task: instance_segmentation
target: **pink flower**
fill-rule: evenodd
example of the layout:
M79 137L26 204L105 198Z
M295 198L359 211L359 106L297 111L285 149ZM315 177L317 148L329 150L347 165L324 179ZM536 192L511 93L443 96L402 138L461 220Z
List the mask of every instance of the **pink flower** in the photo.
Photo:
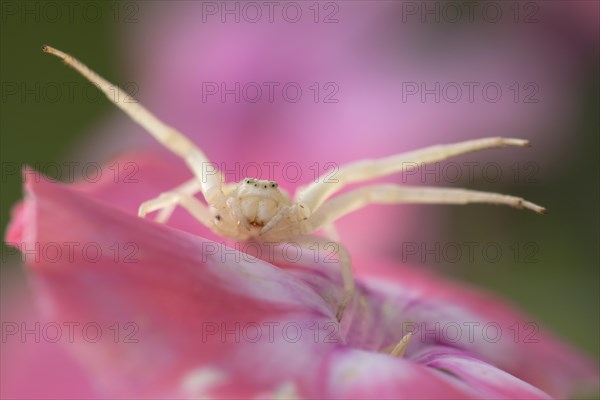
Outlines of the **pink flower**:
M2 397L196 397L206 394L217 396L303 397L512 398L564 397L576 393L580 384L597 388L598 370L565 344L538 330L529 318L489 296L398 265L388 266L377 258L386 239L411 230L410 216L399 208L374 210L341 222L345 242L351 247L360 281L359 296L339 329L331 316L340 285L335 265L307 260L280 270L265 262L222 262L222 254L244 256L213 247L213 235L185 214L176 212L170 224L195 236L134 218L139 204L191 176L188 170L161 154L120 159L137 162L139 182L133 185L106 179L97 184L66 187L29 180L27 201L15 211L7 241L50 249L57 243L65 256L54 262L30 260L28 271L48 320L41 328L63 327L63 339L56 343L20 343L21 332L9 334L2 352ZM479 30L465 40L426 25L396 25L398 6L384 2L380 8L342 4L341 25L297 24L275 31L268 25L199 24L198 3L182 3L165 14L158 3L148 3L125 41L123 52L133 59L142 103L192 137L218 163L298 162L305 172L301 184L311 179L309 166L388 154L438 142L506 132L553 135L547 144L544 171L551 174L564 148L575 107L573 96L586 48L572 45L578 35L596 45L597 27L569 22L561 8L545 5L542 23ZM285 103L265 104L202 102L202 81L256 81L300 82L308 96L310 83L334 80L340 90L337 104ZM533 79L541 88L539 104L513 104L509 92L500 103L435 104L401 100L402 81L498 81L505 90L514 81L525 83ZM137 148L152 139L131 137L131 123L118 120L103 131L100 146L122 149L125 142ZM20 321L31 312L19 303L12 308L3 295L3 321ZM384 351L415 329L404 358L393 358ZM99 245L105 256L95 263L82 256L81 246L91 243L91 252ZM71 243L79 243L74 261L66 259ZM94 323L104 331L98 342L93 344ZM73 343L68 338L68 324L77 321ZM579 16L590 22L597 4ZM557 19L565 26L548 36ZM369 225L368 235L349 227ZM262 337L253 343L256 325L262 329ZM295 343L294 328L304 335ZM107 131L119 136L110 144ZM496 326L502 330L500 338L493 337ZM39 319L26 319L28 329ZM392 218L403 224L388 224Z
M183 397L420 398L531 398L565 397L583 385L597 385L598 371L568 347L544 333L536 333L534 343L514 339L509 327L526 325L526 317L498 301L470 289L446 283L408 268L392 269L373 259L355 261L374 270L372 274L359 277L359 290L340 327L335 321L335 310L342 292L337 265L304 253L301 261L276 267L197 236L135 217L128 210L136 195L149 181L141 177L139 185L107 184L66 186L47 181L27 170L26 201L16 210L5 241L29 250L39 245L39 253L26 255L29 273L49 324L74 327L73 341L62 341L66 348L81 364L94 388L93 395L101 397ZM403 358L389 356L389 351L407 332L414 332ZM161 159L139 158L141 171L166 168ZM60 256L44 254L52 249L60 249Z

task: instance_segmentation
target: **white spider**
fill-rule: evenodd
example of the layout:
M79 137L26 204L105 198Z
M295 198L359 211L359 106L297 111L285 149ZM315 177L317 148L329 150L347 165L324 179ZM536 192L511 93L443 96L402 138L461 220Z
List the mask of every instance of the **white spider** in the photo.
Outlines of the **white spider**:
M160 211L156 219L160 223L166 222L177 205L182 206L200 222L220 235L237 240L254 240L266 242L292 242L302 246L318 243L321 248L327 248L328 241L323 237L307 236L322 228L333 238L337 237L332 223L337 219L369 204L432 203L456 204L477 203L503 204L519 208L526 208L542 214L546 209L520 198L501 194L450 188L410 187L393 184L377 184L356 189L342 195L329 199L335 193L348 184L365 181L405 171L411 166L440 161L461 154L488 148L508 146L528 146L528 141L519 139L487 138L446 145L439 145L376 160L363 160L340 167L334 182L321 179L300 189L293 200L279 188L276 182L247 178L236 184L225 184L222 176L209 161L203 151L177 130L164 124L125 92L111 84L70 55L45 45L42 50L58 57L75 69L105 93L108 98L144 128L162 144L184 160L194 173L195 178L172 190L142 204L139 209L139 216L143 217L151 212ZM336 315L339 322L355 290L350 258L346 249L340 245L336 250L343 278L344 294ZM207 206L193 195L202 193Z

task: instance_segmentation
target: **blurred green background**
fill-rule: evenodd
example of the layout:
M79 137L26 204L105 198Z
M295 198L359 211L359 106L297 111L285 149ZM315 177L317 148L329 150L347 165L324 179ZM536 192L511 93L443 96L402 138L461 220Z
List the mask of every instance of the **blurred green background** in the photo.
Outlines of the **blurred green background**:
M489 228L504 223L514 235L509 239L525 243L533 240L540 246L534 263L513 262L507 257L493 268L474 265L444 264L432 266L442 273L488 288L510 299L556 332L595 357L599 357L600 308L599 209L600 199L598 58L593 56L588 62L587 75L580 80L585 83L580 91L584 106L579 110L577 122L568 133L574 149L566 164L550 177L545 177L535 185L504 184L500 187L490 183L478 182L470 188L518 194L548 207L549 214L542 217L502 209L479 207L453 207L444 209L443 219L447 222L434 236L417 236L416 241L464 242L475 237L497 239L498 235ZM59 162L70 154L78 140L113 110L113 106L102 98L95 102L70 101L65 95L57 102L49 102L29 96L24 100L9 93L14 84L32 87L38 82L83 82L71 70L40 51L41 44L56 44L76 52L77 56L110 80L118 82L135 81L118 58L119 27L105 17L97 23L87 23L78 18L72 23L64 18L54 24L47 21L23 24L13 18L1 24L0 40L2 95L0 122L0 151L3 170L1 189L0 224L4 232L8 222L10 210L22 197L21 178L6 169L13 165ZM16 269L4 272L3 277L22 274Z

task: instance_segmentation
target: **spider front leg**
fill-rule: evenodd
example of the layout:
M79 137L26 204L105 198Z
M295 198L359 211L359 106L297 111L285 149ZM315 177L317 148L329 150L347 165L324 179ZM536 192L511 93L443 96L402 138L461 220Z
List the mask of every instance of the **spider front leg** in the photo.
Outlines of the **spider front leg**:
M333 222L323 225L322 227L323 231L328 238L334 241L338 242L340 241L340 237L337 229L334 223Z
M159 210L162 210L155 221L162 223L166 222L175 206L180 205L185 209L197 220L207 227L211 227L212 216L207 207L201 201L189 194L182 191L164 192L157 198L144 202L140 207L138 213L139 217L144 217L149 213Z
M48 46L43 46L43 51L54 55L60 58L86 78L106 95L108 99L120 108L136 122L143 127L159 142L184 160L193 172L200 184L201 190L207 202L212 205L224 205L224 195L222 191L222 177L220 173L208 159L201 149L185 136L174 128L163 123L122 89L110 83L75 58L61 51Z
M330 223L343 216L370 204L399 204L403 203L448 204L455 204L484 203L511 206L517 208L525 208L540 213L545 213L545 208L518 197L494 193L452 188L420 187L403 186L392 184L382 184L359 188L334 198L326 202L313 213L309 219L310 225L315 230Z
M166 223L171 216L179 202L180 195L194 196L197 193L201 191L201 186L197 179L193 178L169 191L162 193L156 198L146 201L139 206L138 216L143 218L148 214L155 211L160 211L154 221L160 223Z
M333 177L326 178L320 177L318 181L307 186L299 191L296 197L297 202L305 204L312 211L316 210L327 198L349 184L378 178L395 173L399 173L429 163L441 161L462 154L490 148L513 146L523 147L529 145L528 140L496 137L492 137L461 142L453 144L433 146L409 152L374 160L362 160L342 166Z

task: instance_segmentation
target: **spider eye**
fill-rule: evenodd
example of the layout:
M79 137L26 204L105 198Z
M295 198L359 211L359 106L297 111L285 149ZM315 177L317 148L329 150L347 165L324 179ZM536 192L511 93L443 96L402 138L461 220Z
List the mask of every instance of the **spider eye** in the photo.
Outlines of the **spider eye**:
M271 183L271 187L273 188L277 187L277 184L275 183Z

